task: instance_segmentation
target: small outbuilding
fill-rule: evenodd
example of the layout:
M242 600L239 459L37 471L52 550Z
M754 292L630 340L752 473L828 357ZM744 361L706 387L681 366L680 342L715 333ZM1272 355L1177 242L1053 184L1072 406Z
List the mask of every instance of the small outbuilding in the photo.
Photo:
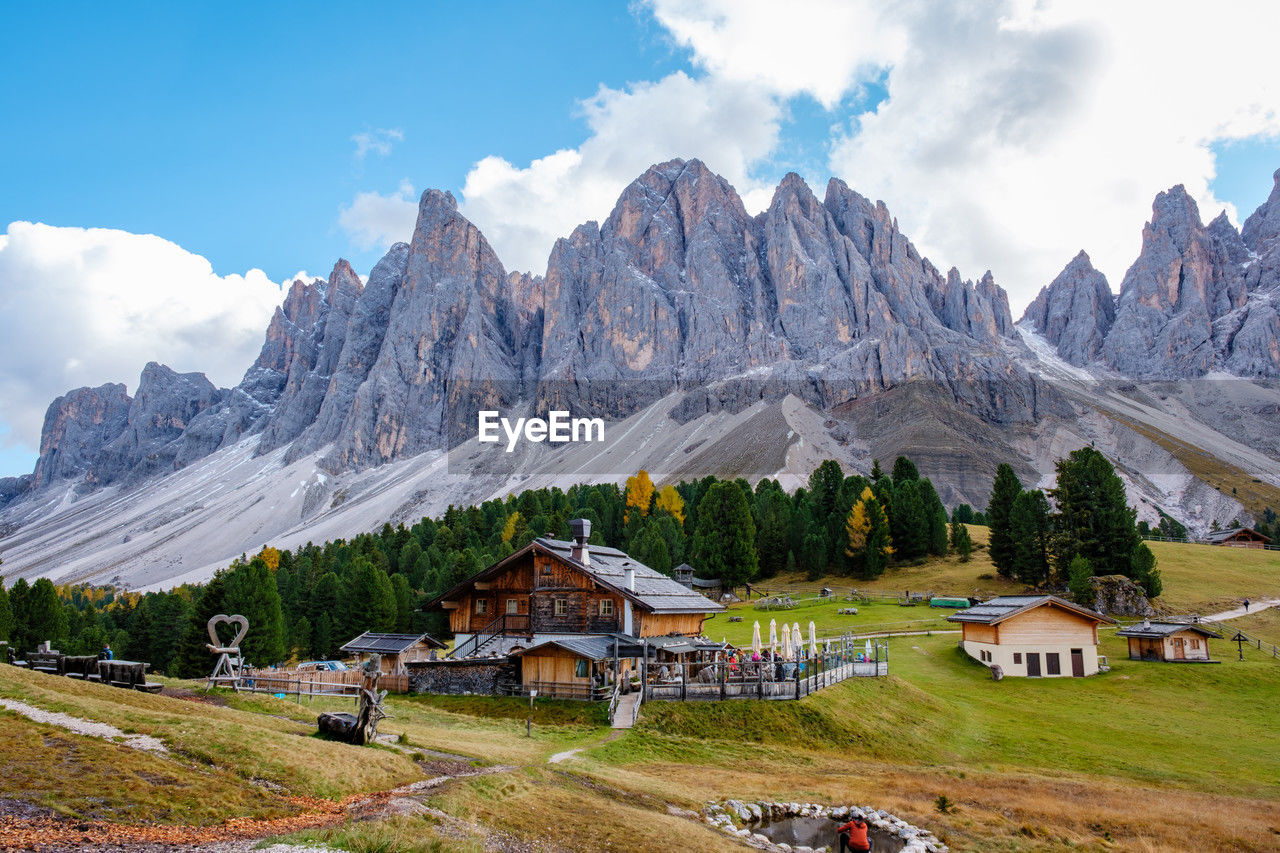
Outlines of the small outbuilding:
M1210 660L1207 642L1210 638L1221 639L1222 635L1199 624L1174 622L1154 622L1146 620L1140 624L1130 626L1117 631L1116 636L1128 639L1129 660L1176 662L1215 662Z
M365 662L373 653L381 656L380 668L383 673L392 674L405 673L405 664L430 659L433 650L441 650L446 648L446 644L426 634L399 634L366 632L342 646L341 651L348 655L358 655L361 663Z
M1251 528L1243 527L1235 527L1229 529L1210 533L1207 538L1208 544L1224 546L1262 549L1271 543L1271 539Z
M1052 595L1032 596L1001 596L950 615L948 621L961 623L963 635L961 646L970 656L990 667L998 667L1004 676L1049 677L1084 677L1099 672L1097 626L1103 623L1114 624L1114 620L1102 614Z

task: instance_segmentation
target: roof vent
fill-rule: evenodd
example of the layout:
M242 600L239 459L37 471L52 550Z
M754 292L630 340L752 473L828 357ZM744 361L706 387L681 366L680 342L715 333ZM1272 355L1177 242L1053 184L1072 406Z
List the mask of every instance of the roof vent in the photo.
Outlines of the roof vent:
M1151 625L1149 618L1145 618L1141 626L1145 629L1150 629Z
M573 519L570 524L574 542L571 552L571 557L583 565L590 565L590 554L588 542L591 530L591 523L589 519Z

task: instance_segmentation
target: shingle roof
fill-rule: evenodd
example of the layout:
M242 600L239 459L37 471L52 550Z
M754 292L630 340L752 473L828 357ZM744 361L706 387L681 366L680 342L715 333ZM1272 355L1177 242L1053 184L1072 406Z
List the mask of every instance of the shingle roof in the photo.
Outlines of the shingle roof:
M445 648L445 644L425 634L395 634L366 632L342 646L340 650L351 653L401 654L421 640L431 647L441 649Z
M539 537L534 543L554 553L557 557L578 568L598 581L625 594L656 613L702 613L723 611L723 606L680 584L673 579L646 566L619 550L602 546L589 546L589 565L584 565L572 557L573 542ZM626 572L629 568L634 571L634 590L627 590Z
M947 621L983 624L996 624L1018 614L1046 604L1052 604L1080 615L1101 622L1114 623L1109 617L1052 595L1037 595L1033 596L1001 596L947 616Z
M1211 533L1205 538L1210 542L1218 542L1225 541L1243 532L1249 534L1265 544L1270 542L1270 538L1262 534L1251 528L1241 527L1236 527Z
M1192 623L1158 622L1143 621L1143 623L1125 627L1115 632L1117 637L1148 638L1160 638L1167 637L1185 630L1190 630L1209 638L1221 638L1222 635L1201 625Z
M511 652L510 656L514 657L526 655L538 650L550 647L558 647L594 661L613 658L614 644L614 638L610 636L584 636L582 637L564 638L548 640L528 648Z

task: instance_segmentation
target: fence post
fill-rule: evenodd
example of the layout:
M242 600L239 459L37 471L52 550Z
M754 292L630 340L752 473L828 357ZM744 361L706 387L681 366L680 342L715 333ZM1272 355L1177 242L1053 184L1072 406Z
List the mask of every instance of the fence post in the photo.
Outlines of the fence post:
M687 688L688 674L689 672L687 663L682 660L680 665L681 667L681 684L680 695L681 701L686 701L687 697Z

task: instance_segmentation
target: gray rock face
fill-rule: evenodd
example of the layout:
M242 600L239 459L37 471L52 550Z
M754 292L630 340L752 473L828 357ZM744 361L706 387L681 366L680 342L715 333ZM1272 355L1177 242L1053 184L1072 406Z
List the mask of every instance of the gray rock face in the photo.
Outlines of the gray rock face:
M1033 329L1056 347L1062 358L1075 366L1083 366L1093 361L1098 355L1115 319L1115 301L1105 276L1094 268L1087 254L1082 250L1047 287L1043 289L1026 310L1022 321L1030 323Z
M1199 377L1221 369L1245 377L1280 377L1280 314L1280 177L1270 198L1247 220L1243 232L1237 232L1223 213L1204 226L1195 203L1180 184L1156 196L1151 222L1144 229L1142 251L1126 274L1113 311L1106 282L1081 252L1028 308L1023 320L1055 346L1064 359L1080 367L1097 360L1129 377L1165 379Z
M121 431L96 457L86 479L88 485L106 485L123 480L135 482L150 476L172 470L180 447L179 442L189 423L199 414L220 402L226 391L220 391L201 373L179 374L165 366L152 362L143 369L137 392L129 406L126 423Z
M42 431L40 454L34 472L35 486L44 486L56 481L82 477L89 471L101 450L122 433L127 425L131 401L123 384L106 384L96 388L82 388L71 391L53 401L47 410Z
M35 479L34 475L28 474L16 477L0 478L0 509L23 496L33 487Z

